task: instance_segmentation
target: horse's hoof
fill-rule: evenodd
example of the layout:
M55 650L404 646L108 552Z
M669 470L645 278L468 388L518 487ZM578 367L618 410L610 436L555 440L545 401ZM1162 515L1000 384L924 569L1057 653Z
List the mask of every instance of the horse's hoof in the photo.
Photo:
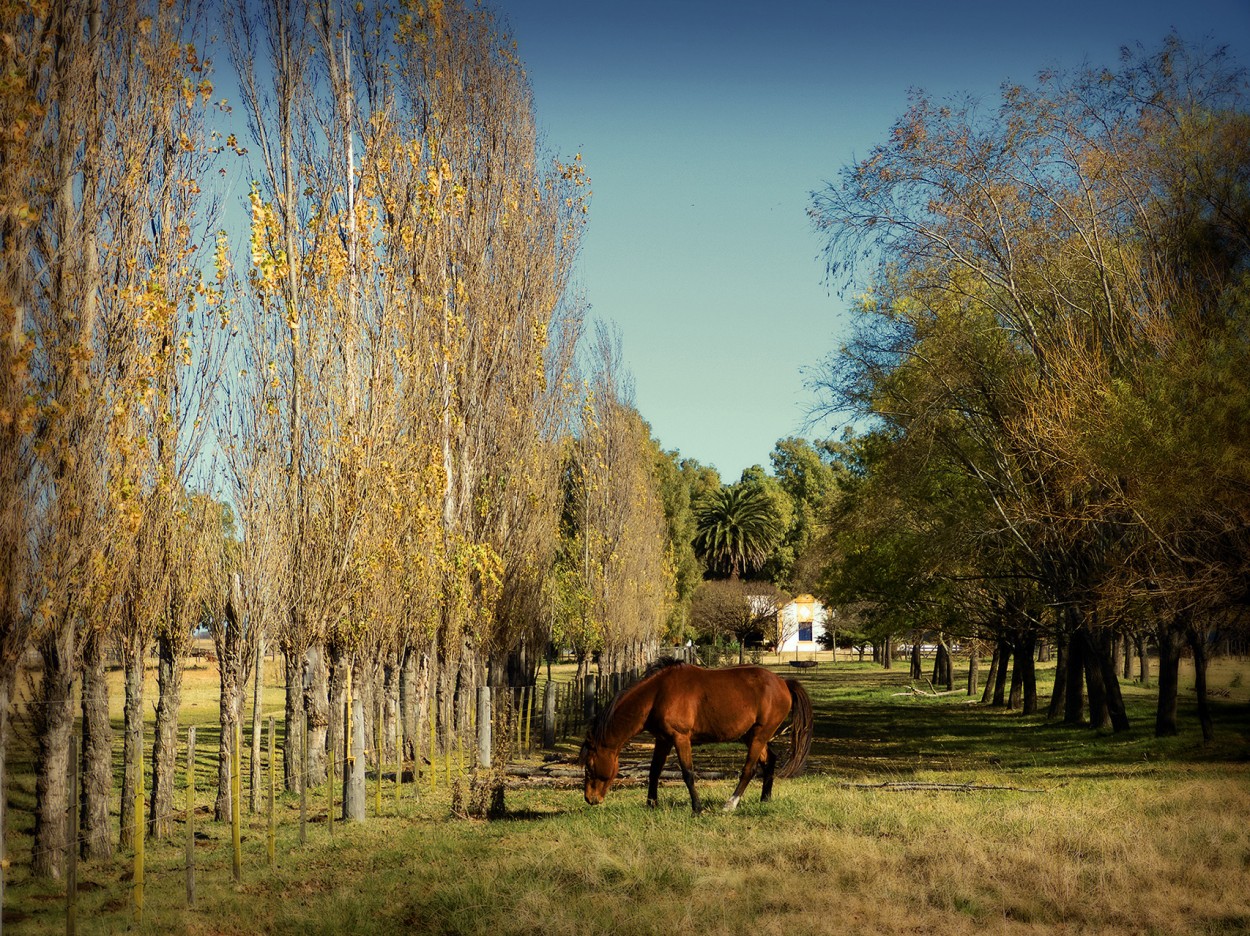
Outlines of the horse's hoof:
M725 804L723 808L723 812L730 813L735 810L739 802L739 798L733 795Z
M654 809L658 808L658 799L647 799L647 808Z

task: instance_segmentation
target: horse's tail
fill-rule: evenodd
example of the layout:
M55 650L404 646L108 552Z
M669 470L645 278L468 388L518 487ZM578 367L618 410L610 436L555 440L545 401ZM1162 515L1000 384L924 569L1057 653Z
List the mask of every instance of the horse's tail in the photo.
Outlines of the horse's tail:
M810 697L798 679L790 678L785 681L790 690L792 702L791 715L791 753L786 763L777 770L777 776L785 778L797 776L803 769L810 751L814 731L813 712Z

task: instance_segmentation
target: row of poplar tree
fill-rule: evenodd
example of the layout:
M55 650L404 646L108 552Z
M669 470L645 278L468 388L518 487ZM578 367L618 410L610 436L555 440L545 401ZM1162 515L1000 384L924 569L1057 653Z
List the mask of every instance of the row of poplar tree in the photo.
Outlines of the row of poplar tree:
M511 37L487 8L457 0L281 0L260 4L231 0L209 10L192 0L17 0L0 4L0 240L0 473L0 788L21 662L38 660L25 695L37 741L34 871L59 875L65 851L66 765L76 719L81 717L84 854L109 854L114 771L105 667L115 654L125 685L121 846L130 843L143 745L145 659L155 646L159 671L148 822L154 835L169 832L182 675L196 625L210 626L221 673L220 818L229 816L229 748L249 677L262 686L266 643L280 651L286 675L285 777L293 786L305 722L313 781L324 778L327 746L339 746L346 681L375 693L412 756L419 728L433 717L444 742L465 729L477 685L530 682L550 641L577 648L582 666L596 649L618 670L638 663L668 619L674 602L675 550L655 474L665 457L632 405L616 336L606 328L584 336L584 304L568 285L591 194L580 158L553 160L540 147L530 89Z

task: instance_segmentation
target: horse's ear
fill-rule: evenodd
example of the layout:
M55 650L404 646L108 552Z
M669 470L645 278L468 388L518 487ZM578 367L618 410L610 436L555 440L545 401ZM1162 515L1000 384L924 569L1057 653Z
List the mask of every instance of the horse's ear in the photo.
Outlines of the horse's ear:
M591 740L588 736L583 742L578 755L576 762L579 766L586 766L592 750L592 744Z

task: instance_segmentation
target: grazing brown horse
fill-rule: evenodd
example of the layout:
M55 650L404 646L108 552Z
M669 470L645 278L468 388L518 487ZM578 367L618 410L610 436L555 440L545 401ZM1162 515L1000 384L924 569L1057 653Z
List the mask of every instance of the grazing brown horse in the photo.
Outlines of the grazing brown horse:
M695 814L702 809L695 785L691 748L695 744L742 740L748 751L736 789L724 807L727 812L736 808L758 765L763 767L762 801L770 800L775 770L782 777L795 776L804 765L810 748L813 730L812 707L807 693L797 679L784 679L757 665L714 670L674 662L662 664L634 686L620 693L595 722L583 744L579 760L585 767L585 800L593 806L602 802L618 772L619 750L644 729L656 738L648 783L648 806L657 806L659 774L674 746ZM769 743L783 721L793 711L791 757L778 772L777 759Z

